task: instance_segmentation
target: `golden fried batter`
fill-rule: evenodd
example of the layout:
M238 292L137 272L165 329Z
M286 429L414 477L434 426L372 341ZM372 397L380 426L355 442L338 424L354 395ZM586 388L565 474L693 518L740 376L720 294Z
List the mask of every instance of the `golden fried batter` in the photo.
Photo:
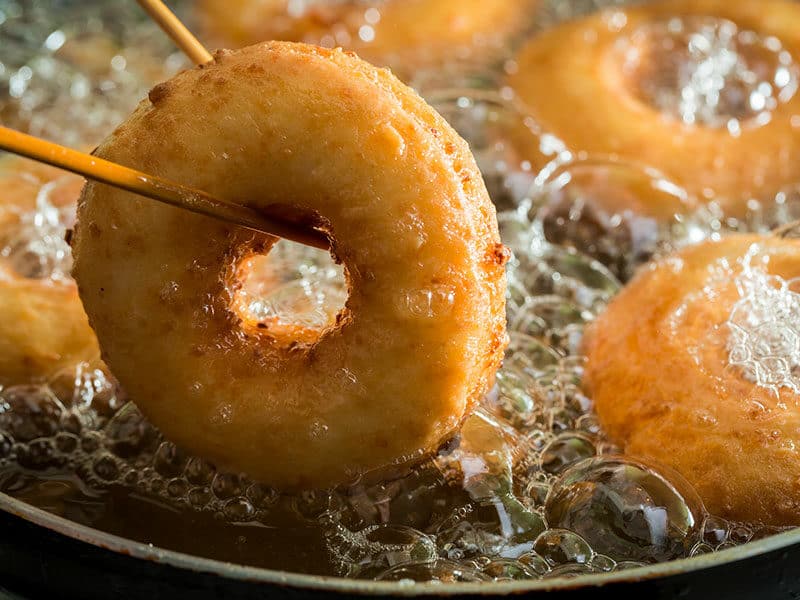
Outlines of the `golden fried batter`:
M214 44L225 47L236 47L274 39L344 47L357 52L362 58L379 65L392 65L403 78L423 66L441 67L449 60L458 58L475 51L485 53L491 48L500 48L512 34L523 32L531 22L536 0L392 0L367 3L357 1L315 4L303 8L299 14L293 14L288 0L234 0L230 2L215 0L201 0L199 14L203 29Z
M91 182L81 199L74 243L76 281L108 363L131 397L164 434L189 451L210 458L221 467L242 471L270 485L297 489L329 486L398 469L430 452L453 433L490 385L505 347L505 249L500 245L494 209L466 143L418 96L392 76L344 52L282 41L218 53L212 63L183 73L156 87L130 118L97 149L99 156L204 190L219 198L269 212L291 205L291 212L315 215L331 229L334 256L345 265L350 292L336 323L313 342L294 339L286 328L260 329L240 319L232 303L243 263L254 254L267 252L275 240Z
M552 28L534 37L518 54L514 73L508 82L540 125L563 140L571 150L610 155L655 167L699 198L718 200L727 214L740 217L747 212L747 201L754 198L768 203L782 187L800 180L800 124L795 117L800 113L800 93L777 103L765 125L745 118L732 133L728 127L700 123L689 125L642 99L639 88L641 73L629 73L619 43L643 26L663 26L670 17L728 19L742 31L754 31L765 39L775 37L796 61L800 56L800 4L787 0L667 0L630 8L610 10ZM759 77L771 80L771 74L758 55L746 57ZM745 107L751 99L743 98Z
M711 513L732 519L776 525L800 525L800 396L784 386L777 392L752 382L729 361L730 330L727 321L739 296L736 284L743 257L750 251L758 264L768 256L767 271L788 280L800 276L800 241L750 235L734 235L717 242L704 242L665 258L640 273L612 302L606 311L589 328L585 342L587 361L585 384L593 399L602 425L612 439L623 446L624 452L672 466L694 485Z
M0 350L0 385L4 386L43 380L70 366L99 357L97 342L81 304L74 281L50 278L34 279L21 276L9 265L1 265L0 270ZM36 210L36 199L43 186L51 182L54 186L48 200L59 207L76 201L83 183L81 178L28 160L8 157L0 160L0 236L13 236L23 214Z

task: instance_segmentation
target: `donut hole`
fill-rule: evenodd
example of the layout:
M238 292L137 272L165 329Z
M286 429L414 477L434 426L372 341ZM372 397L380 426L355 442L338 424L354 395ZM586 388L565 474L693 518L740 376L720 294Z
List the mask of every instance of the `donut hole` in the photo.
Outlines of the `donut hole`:
M336 323L337 317L344 308L348 293L344 266L335 263L329 252L286 241L280 240L265 254L252 253L241 261L238 268L240 285L234 295L234 309L246 328L259 330L288 345L299 342L314 343L324 331Z
M797 90L800 73L796 64L777 38L761 36L755 32L741 29L732 21L711 17L675 18L649 22L635 29L630 35L620 38L617 48L621 71L628 91L639 100L684 123L726 128L734 135L738 135L742 127L764 125L770 121L770 113L793 96Z

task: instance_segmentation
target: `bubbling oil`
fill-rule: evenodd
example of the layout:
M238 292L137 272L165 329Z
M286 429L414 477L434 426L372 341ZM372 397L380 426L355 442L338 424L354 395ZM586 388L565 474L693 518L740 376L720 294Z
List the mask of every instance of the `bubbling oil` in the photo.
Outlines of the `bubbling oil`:
M189 65L186 59L133 2L108 3L92 0L75 5L62 2L27 2L23 0L0 0L0 35L3 41L3 52L0 58L0 120L6 125L71 146L89 146L99 142L132 111L151 86ZM181 14L187 3L179 2L177 8Z
M726 127L734 135L738 135L743 127L761 125L769 121L769 112L793 96L798 86L798 69L791 55L776 38L763 38L754 32L741 30L731 21L713 18L673 18L652 24L644 25L619 44L623 59L623 71L632 79L632 86L643 101L689 125L697 123L713 127Z
M789 219L796 189L788 186L771 207L735 224L718 213L689 207L683 190L644 168L571 154L558 139L527 118L503 89L482 89L498 79L496 72L465 81L419 75L429 98L469 142L490 185L503 240L514 253L508 267L507 313L510 344L495 385L455 438L403 477L374 484L288 495L181 451L147 421L107 371L80 364L47 381L0 389L0 491L76 522L159 547L242 564L299 572L403 582L479 582L565 577L608 572L724 549L774 532L709 516L691 487L673 472L623 456L605 437L581 384L585 360L579 352L584 330L643 261L688 243L719 235L730 228L757 230ZM113 35L109 53L91 53L96 62L83 62L85 36L66 26L57 27L35 7L12 0L0 0L0 35L11 22L20 33L0 66L0 115L14 125L70 143L91 143L119 121L150 83L149 74L173 70L180 63L153 26L129 14L135 25ZM333 319L347 296L341 272L320 254L282 242L255 270L243 288L244 304L255 320L276 318L322 329ZM67 272L70 257L58 241L71 216L42 201L4 245L0 260L9 261L21 275ZM636 196L642 190L686 208L664 225L646 215L619 213L614 207L618 197ZM552 1L545 2L541 23L552 23L598 7L620 4L614 0ZM407 298L415 310L432 313L448 303L448 290L432 290ZM91 20L87 30L103 39L104 2L80 3L80 18ZM57 17L67 23L78 14L64 7ZM135 50L146 47L157 55L144 57Z
M713 518L714 532L706 533L707 515L691 487L673 473L623 457L604 437L580 384L584 362L578 350L584 326L595 317L621 285L603 264L545 241L522 212L501 213L502 234L515 253L510 263L508 312L511 343L494 387L454 439L404 477L371 485L288 496L239 474L222 472L201 458L190 456L167 440L143 416L106 371L80 365L38 385L13 386L0 391L0 490L80 523L162 547L245 564L319 574L404 581L482 581L572 576L603 572L705 552L731 544L734 529L741 540L755 532ZM312 286L331 277L305 249L286 244L269 267L282 282L296 280ZM285 295L285 282L271 292ZM271 291L262 289L267 303Z
M735 279L740 298L734 306L727 324L729 331L729 363L740 370L747 379L778 394L781 388L787 388L796 394L800 392L800 333L798 326L800 319L800 279L787 280L779 276L769 275L764 268L767 261L760 265L755 258L759 249L755 244L741 260L741 272Z

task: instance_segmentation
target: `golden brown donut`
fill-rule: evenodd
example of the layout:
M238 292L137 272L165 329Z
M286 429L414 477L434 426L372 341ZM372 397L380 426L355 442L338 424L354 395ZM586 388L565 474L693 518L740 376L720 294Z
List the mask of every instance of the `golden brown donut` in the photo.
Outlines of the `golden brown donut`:
M613 301L588 330L584 348L587 359L584 381L606 433L628 453L673 467L694 485L711 513L731 519L775 525L800 525L800 396L793 388L764 386L749 380L745 371L731 363L732 328L727 323L741 295L737 288L746 256L767 273L789 280L800 276L800 240L740 234L691 246L644 269Z
M505 348L505 250L499 241L495 212L467 145L421 98L391 75L343 51L273 41L234 52L220 51L211 63L185 72L156 87L128 120L97 149L98 156L203 189L216 197L267 211L290 209L330 228L334 255L345 267L350 296L335 325L317 333L317 340L296 339L282 328L260 328L242 320L232 304L247 258L268 252L275 240L97 184L87 184L79 205L74 274L107 363L144 414L177 444L226 468L247 473L265 483L288 489L326 487L367 475L375 478L418 460L452 435L490 385Z
M771 109L769 122L760 126L755 116L732 123L734 135L725 124L682 123L680 116L660 109L647 99L648 88L658 76L647 57L658 52L659 40L647 35L647 28L668 29L670 17L683 17L687 28L710 22L710 18L727 19L742 31L756 32L764 41L772 35L782 47L780 59L792 63L779 78L797 75L797 61L800 57L800 4L787 0L667 0L630 8L610 10L552 28L534 37L517 55L515 71L508 83L542 127L561 138L571 150L616 156L655 167L699 198L719 201L726 214L741 218L747 211L747 201L752 198L769 203L783 186L800 182L800 95L785 93L789 98L774 98L776 106ZM779 55L754 43L745 57L759 76L775 72L764 66ZM640 56L640 68L625 63ZM670 56L678 56L675 48Z
M478 51L485 53L491 48L499 49L509 36L524 31L532 20L532 14L538 0L387 0L331 2L307 2L308 6L292 7L299 3L286 0L235 0L228 2L217 0L202 0L198 8L201 27L213 44L223 47L238 47L272 39L303 42L332 47L339 46L355 51L364 59L382 66L390 65L399 71L400 77L409 76L416 68L443 66L447 61Z
M0 269L0 313L3 317L0 323L0 385L4 386L46 380L63 369L99 357L97 342L82 306L74 282L62 277L28 278L17 273L11 264L1 264ZM83 183L81 178L25 159L7 157L0 160L0 237L3 245L18 232L22 216L35 210L37 196L46 184L53 186L47 200L57 207L76 202Z

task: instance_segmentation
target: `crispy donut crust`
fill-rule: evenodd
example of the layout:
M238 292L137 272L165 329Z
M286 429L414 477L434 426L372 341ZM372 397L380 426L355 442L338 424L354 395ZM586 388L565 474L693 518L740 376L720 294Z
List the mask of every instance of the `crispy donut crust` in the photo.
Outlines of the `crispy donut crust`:
M762 255L770 256L768 271L787 279L800 276L800 241L753 235L734 235L718 241L698 244L660 261L640 273L588 329L584 347L587 363L584 381L605 431L630 454L672 466L694 485L711 513L731 519L775 525L800 525L800 397L783 387L778 395L745 379L728 361L726 321L739 297L734 280L741 268L735 263L756 243Z
M782 187L800 180L800 131L792 117L800 113L800 92L776 108L769 123L761 127L743 126L740 137L732 137L725 128L685 125L640 100L625 80L619 59L615 55L615 42L640 26L656 19L683 16L710 16L728 19L743 29L778 38L796 61L800 60L800 4L787 0L669 0L625 9L627 21L620 30L612 28L606 12L561 25L538 35L522 48L516 59L517 68L508 83L543 128L561 138L570 149L603 155L610 154L657 168L699 198L718 200L727 214L741 218L747 211L747 200L752 197L769 202Z
M64 369L84 361L96 360L100 353L94 333L90 328L74 282L49 279L32 279L19 276L11 267L1 266L0 274L0 385L5 386L46 380ZM35 162L14 157L0 159L0 230L5 232L17 226L21 214L35 210L37 196L43 184L60 179L61 183L50 200L57 205L72 203L76 201L83 183L81 178Z
M421 98L391 75L345 52L282 41L217 53L213 63L184 72L156 88L125 123L96 150L99 156L188 184L223 199L269 212L290 204L292 213L319 214L332 230L335 257L346 267L350 294L336 325L310 344L291 339L281 330L261 330L241 322L231 304L244 261L255 253L266 253L275 240L98 184L87 184L79 205L79 225L73 240L76 281L109 366L141 410L171 439L190 451L284 489L317 488L348 482L367 473L373 478L398 470L431 452L453 433L490 385L505 348L505 250L499 241L495 212L466 143Z
M539 0L392 0L374 3L380 18L374 23L366 19L368 6L361 2L346 2L307 8L302 16L289 16L287 0L235 0L224 2L217 0L200 0L198 11L201 27L213 44L224 47L239 47L272 39L320 44L328 38L335 39L336 44L356 52L364 59L379 65L390 64L407 75L406 71L427 66L440 66L448 60L456 58L475 45L500 47L508 37L524 32L532 20L531 16ZM358 34L361 26L370 26L375 38L365 42ZM347 31L349 42L341 36L341 31Z

